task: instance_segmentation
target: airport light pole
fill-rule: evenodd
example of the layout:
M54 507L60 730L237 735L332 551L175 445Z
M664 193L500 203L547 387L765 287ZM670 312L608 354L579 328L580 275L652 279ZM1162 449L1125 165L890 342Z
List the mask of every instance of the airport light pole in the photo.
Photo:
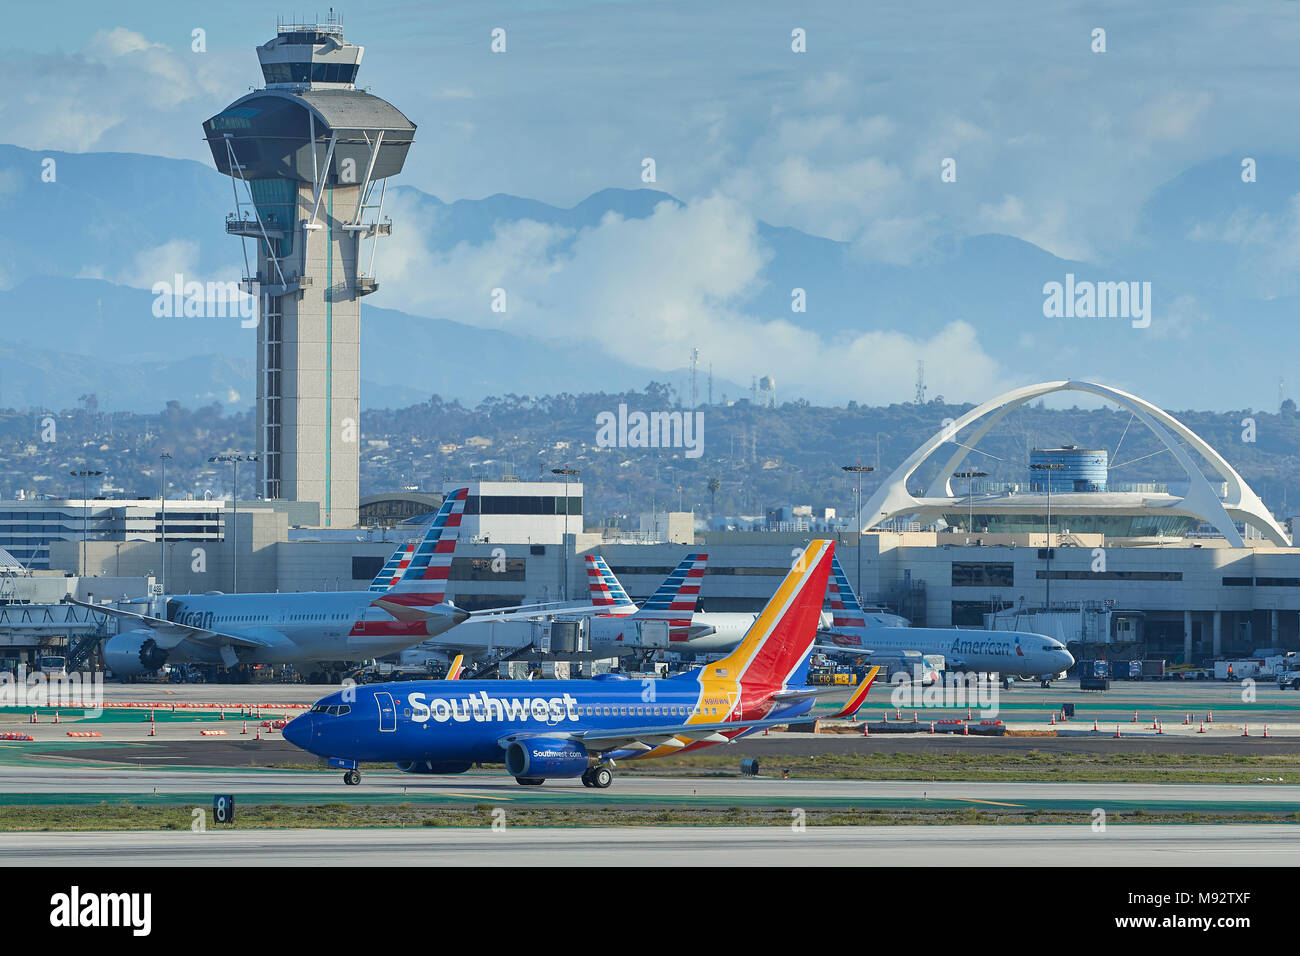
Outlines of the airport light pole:
M988 477L988 473L980 471L970 470L959 472L954 472L952 477L959 477L968 479L968 533L973 533L973 480L976 478Z
M238 593L238 531L237 522L238 508L237 504L238 486L238 463L242 461L257 462L261 456L256 455L225 454L208 457L208 463L228 462L232 465L232 593Z
M103 472L99 470L88 470L84 469L70 472L71 477L81 477L83 484L83 526L80 577L86 576L87 562L88 505L88 478L101 476Z
M568 601L567 555L568 551L567 542L570 506L568 493L569 479L580 475L580 469L567 468L551 468L552 474L564 477L564 542L562 548L563 573L562 594L562 600Z
M1052 550L1051 543L1051 515L1050 511L1051 471L1063 469L1064 465L1060 463L1053 463L1049 460L1041 463L1031 463L1029 468L1036 471L1046 472L1046 489L1047 495L1046 518L1047 534L1046 561L1046 609L1050 611L1050 579Z
M855 522L858 526L857 537L857 597L860 603L862 599L862 581L861 577L862 565L861 537L862 533L861 510L862 474L876 470L873 466L865 466L860 463L853 465L841 466L842 471L857 474L856 505Z
M162 593L166 594L166 534L165 511L166 481L166 463L174 457L169 453L164 452L159 455L161 466L160 517L160 582Z

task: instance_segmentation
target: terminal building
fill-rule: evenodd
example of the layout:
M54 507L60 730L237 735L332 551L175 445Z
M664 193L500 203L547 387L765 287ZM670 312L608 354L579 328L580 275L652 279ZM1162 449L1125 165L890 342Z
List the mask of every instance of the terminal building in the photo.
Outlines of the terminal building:
M747 530L703 530L688 512L643 518L639 530L605 528L583 518L584 487L580 482L446 481L443 491L470 485L463 531L450 572L449 595L467 610L586 597L585 554L602 553L634 599L647 597L687 552L708 554L700 605L706 611L755 611L763 606L801 549L814 537L833 536L845 570L864 601L897 611L917 626L1014 627L1046 633L1070 643L1077 658L1161 656L1172 664L1245 656L1263 648L1300 649L1300 554L1276 519L1224 458L1168 413L1130 395L1090 383L1059 382L1027 387L989 401L925 443L887 476L858 515L861 532L779 524ZM289 591L364 589L397 546L417 537L442 496L415 491L365 498L362 529L327 528L280 502L240 502L237 520L228 502L219 508L220 535L202 521L185 541L168 521L167 592L232 591L237 562L240 590ZM955 473L986 431L989 418L1042 394L1076 388L1119 402L1169 445L1184 474L1165 485L1126 489L1112 481L1098 452L1064 446L1034 449L1029 463L1054 464L1073 457L1078 469L1043 469L1052 486L969 490ZM22 510L49 509L62 533L47 542L49 575L74 575L82 592L137 598L159 579L159 543L148 525L127 531L129 510L156 511L157 502L89 502L102 518L101 536L81 541L80 500L22 503ZM930 456L939 459L938 477L923 490L912 476ZM10 594L36 586L10 574ZM167 502L171 515L194 502ZM10 518L12 526L43 523Z

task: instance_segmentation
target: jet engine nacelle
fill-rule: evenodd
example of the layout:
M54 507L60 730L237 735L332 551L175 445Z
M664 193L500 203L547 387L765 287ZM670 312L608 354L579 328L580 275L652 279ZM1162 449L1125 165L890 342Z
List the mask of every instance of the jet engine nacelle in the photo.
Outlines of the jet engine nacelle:
M106 666L118 677L138 676L156 671L163 666L167 658L167 652L159 648L152 632L146 629L141 629L123 633L110 638L103 644L103 655Z
M436 762L420 760L422 761L397 761L396 768L403 773L427 774L457 774L466 772L472 766L472 762Z
M581 742L562 738L535 737L515 741L509 744L506 751L506 767L509 774L516 777L553 778L580 777L588 768L589 762L586 750Z

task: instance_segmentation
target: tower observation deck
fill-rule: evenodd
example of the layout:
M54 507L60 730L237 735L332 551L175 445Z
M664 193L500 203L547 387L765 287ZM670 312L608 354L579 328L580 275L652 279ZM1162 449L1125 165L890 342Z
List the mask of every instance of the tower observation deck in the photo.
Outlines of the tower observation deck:
M383 209L387 178L401 172L416 127L390 103L354 86L365 48L344 40L342 25L332 19L323 24L281 24L275 37L256 49L266 86L241 97L202 125L218 171L233 178L235 210L226 220L227 233L242 238L245 262L245 287L259 298L257 357L257 412L258 490L262 497L320 502L324 525L349 528L357 523L360 432L359 392L360 298L379 288L373 267L377 241L392 231Z

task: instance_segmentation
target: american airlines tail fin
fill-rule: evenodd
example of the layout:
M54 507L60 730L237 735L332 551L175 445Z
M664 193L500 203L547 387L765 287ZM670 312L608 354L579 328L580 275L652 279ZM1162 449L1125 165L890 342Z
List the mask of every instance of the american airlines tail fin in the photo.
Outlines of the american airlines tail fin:
M744 690L768 691L788 687L791 676L801 668L815 639L834 552L834 541L819 539L811 542L792 568L735 650L721 660L702 668L701 677L738 681Z
M696 608L700 590L701 580L705 572L708 554L688 554L683 560L669 575L654 593L632 617L642 619L665 619L685 625L689 625Z
M586 555L587 575L592 604L613 609L626 608L635 612L635 605L602 556L598 555Z
M453 555L458 539L468 492L468 488L461 488L448 494L423 539L415 549L409 565L403 574L382 597L377 597L374 601L397 615L399 608L431 607L444 603Z
M832 628L866 628L865 614L858 597L854 592L847 576L837 557L833 557L827 587L827 597L832 613Z
M395 552L377 575L367 590L371 592L386 592L400 580L409 566L415 550L416 544L412 542L401 547Z

